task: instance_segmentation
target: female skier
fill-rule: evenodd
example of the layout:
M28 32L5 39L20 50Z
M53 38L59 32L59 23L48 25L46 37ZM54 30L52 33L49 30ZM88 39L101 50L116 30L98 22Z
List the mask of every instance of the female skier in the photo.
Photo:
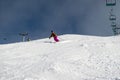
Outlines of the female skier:
M49 38L49 40L52 36L54 38L55 42L59 42L59 40L57 36L53 31L54 30L51 30L51 34Z

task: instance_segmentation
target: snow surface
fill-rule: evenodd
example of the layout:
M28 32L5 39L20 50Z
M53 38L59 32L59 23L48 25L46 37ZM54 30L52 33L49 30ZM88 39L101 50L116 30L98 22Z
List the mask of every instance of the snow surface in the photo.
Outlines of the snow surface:
M49 38L27 42L23 42L11 44L0 45L0 80L120 80L120 36L104 37L89 36L77 35L63 35L59 36L59 37L61 41L57 43L56 43L52 40L47 39Z

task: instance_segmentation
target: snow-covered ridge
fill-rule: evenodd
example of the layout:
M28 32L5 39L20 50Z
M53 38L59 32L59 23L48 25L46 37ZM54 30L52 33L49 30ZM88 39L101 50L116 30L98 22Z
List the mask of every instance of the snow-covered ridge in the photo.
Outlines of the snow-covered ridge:
M91 36L75 35L61 35L59 37L61 41L57 43L56 43L51 39L46 38L44 39L27 42L15 43L14 44L0 45L0 80L120 80L120 36L104 37Z

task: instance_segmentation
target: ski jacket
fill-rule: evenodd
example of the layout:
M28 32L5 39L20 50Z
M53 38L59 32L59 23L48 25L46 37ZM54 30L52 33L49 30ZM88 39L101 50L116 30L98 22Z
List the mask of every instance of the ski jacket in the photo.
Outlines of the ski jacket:
M53 32L52 32L49 38L53 37L57 37L57 35Z

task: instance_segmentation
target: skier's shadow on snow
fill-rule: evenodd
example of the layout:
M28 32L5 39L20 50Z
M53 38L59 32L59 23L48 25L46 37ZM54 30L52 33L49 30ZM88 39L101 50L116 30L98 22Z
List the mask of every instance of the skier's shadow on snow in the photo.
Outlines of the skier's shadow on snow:
M56 42L48 41L44 41L44 43L54 43Z

